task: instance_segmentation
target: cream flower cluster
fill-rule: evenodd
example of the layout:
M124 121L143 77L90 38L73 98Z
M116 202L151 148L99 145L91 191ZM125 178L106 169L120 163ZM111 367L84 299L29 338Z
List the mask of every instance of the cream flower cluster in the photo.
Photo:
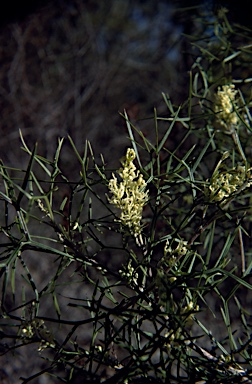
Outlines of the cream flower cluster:
M137 281L138 279L138 273L137 273L135 268L132 265L132 260L130 259L127 265L123 265L123 269L119 270L119 272L122 278L126 279L131 286L132 282L133 284L138 285Z
M115 175L112 174L113 178L109 182L109 189L113 196L109 198L109 202L121 210L120 221L121 223L129 228L130 232L136 235L141 234L141 227L140 223L141 221L143 208L146 204L148 200L148 191L145 191L147 185L143 178L143 175L138 171L133 163L136 156L135 151L128 147L125 159L121 160L122 167L119 169L118 173L123 181L119 182Z
M238 121L238 117L236 112L235 110L237 106L236 94L238 92L233 84L229 84L231 85L222 85L224 86L218 88L218 91L216 96L215 105L215 110L218 122L223 126L228 129L229 129L233 126L231 125L236 125Z
M239 165L231 170L219 172L215 172L213 178L212 176L211 182L209 187L210 195L210 201L223 201L227 198L233 193L243 186L248 187L252 184L249 180L250 178L250 169L248 169L244 166Z
M53 339L53 335L51 333L47 328L43 320L34 319L31 321L25 321L21 328L21 337L23 341L29 343L29 341L35 337L37 338L39 334L40 342L40 344L38 348L39 353L40 352L49 347L51 348L55 348L55 344Z

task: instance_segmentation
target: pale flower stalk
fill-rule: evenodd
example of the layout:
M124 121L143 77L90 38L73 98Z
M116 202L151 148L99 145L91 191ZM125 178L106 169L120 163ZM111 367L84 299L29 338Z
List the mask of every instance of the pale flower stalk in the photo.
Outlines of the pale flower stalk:
M219 87L216 95L215 106L215 110L217 119L220 125L224 127L228 130L232 130L232 126L233 127L237 126L238 120L238 116L236 110L237 106L237 102L236 97L238 91L236 90L234 84L224 85L221 87Z
M145 206L148 200L148 191L146 191L146 183L143 176L133 163L136 156L135 151L129 147L127 150L126 157L121 160L122 167L119 169L118 173L123 181L119 182L115 175L113 174L108 186L111 193L112 193L112 197L108 198L110 203L114 205L121 210L120 219L121 224L127 227L131 233L137 236L141 234L141 230L142 228L141 223L143 207Z
M241 101L240 97L237 97L238 90L236 90L234 84L230 84L228 85L224 85L221 87L219 87L215 98L215 106L214 108L216 115L217 122L223 127L225 128L225 132L232 135L232 138L244 162L246 163L246 158L241 145L238 134L239 122L239 115L238 116L239 103ZM244 113L240 110L239 114L244 117Z
M213 173L208 190L205 191L211 202L215 202L219 201L223 204L226 204L227 200L233 193L238 192L246 188L250 187L251 183L251 175L250 173L251 169L239 164L235 167L231 169L221 171L220 168L223 162L228 156L228 152L225 152L222 157L222 158L218 163Z

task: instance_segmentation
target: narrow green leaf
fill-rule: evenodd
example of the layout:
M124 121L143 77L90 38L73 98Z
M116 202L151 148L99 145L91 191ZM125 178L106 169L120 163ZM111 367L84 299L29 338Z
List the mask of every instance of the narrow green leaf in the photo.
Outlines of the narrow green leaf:
M59 305L57 298L57 296L54 290L52 294L53 296L53 301L54 305L58 318L60 318L61 317L61 313Z

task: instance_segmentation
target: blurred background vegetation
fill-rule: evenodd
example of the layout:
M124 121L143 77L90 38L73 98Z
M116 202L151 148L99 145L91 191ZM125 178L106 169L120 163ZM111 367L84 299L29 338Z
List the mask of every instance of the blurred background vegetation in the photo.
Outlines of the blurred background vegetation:
M0 106L1 110L0 131L0 158L11 167L27 167L27 157L19 149L21 145L19 134L19 128L29 146L38 141L38 154L52 160L59 137L71 136L79 151L83 151L85 140L89 139L96 154L102 153L111 168L116 167L128 144L128 134L124 120L120 115L125 109L133 124L141 124L141 130L150 138L153 133L153 108L157 108L159 116L168 114L161 92L168 93L175 104L183 103L188 95L189 69L200 52L189 36L195 36L194 42L200 41L200 37L208 35L209 40L214 34L208 23L216 16L221 5L227 7L231 22L249 26L248 13L242 2L192 1L90 0L86 0L59 1L39 2L9 10L1 19L0 42ZM7 359L2 361L6 368L1 373L0 382L4 382L9 375L16 383L25 364L29 375L37 363L31 352L26 355L21 355L11 361ZM64 144L64 156L61 160L65 173L69 175L78 174L71 147ZM250 63L244 63L243 67L237 65L236 74L242 79L250 76ZM45 271L50 271L50 261L44 256L40 267ZM243 44L242 37L237 36L236 46ZM180 138L173 135L174 146Z
M86 138L91 140L96 152L108 150L110 159L117 158L124 150L127 135L124 124L118 112L126 109L129 117L133 122L152 115L154 106L162 113L163 106L161 92L168 92L174 101L179 104L184 100L189 68L192 61L190 54L191 48L188 39L183 34L198 36L208 27L200 18L206 18L210 11L216 12L220 4L209 1L188 2L178 1L132 1L118 0L100 1L94 0L86 1L80 0L66 1L34 2L31 7L20 5L16 10L10 9L2 23L0 38L0 100L1 116L0 127L1 139L0 148L1 158L9 164L17 164L23 161L17 149L20 145L19 128L29 143L39 142L39 152L49 157L53 155L57 138L70 134L80 150ZM66 157L66 165L71 173L71 159ZM145 132L152 130L152 126L145 121ZM237 17L237 10L232 11L233 3L229 14Z

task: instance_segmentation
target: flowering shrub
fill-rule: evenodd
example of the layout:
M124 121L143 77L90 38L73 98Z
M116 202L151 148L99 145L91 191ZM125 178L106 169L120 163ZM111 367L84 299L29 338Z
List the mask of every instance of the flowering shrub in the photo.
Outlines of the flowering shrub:
M60 161L64 151L64 140L60 138L53 160L44 158L37 153L37 146L30 148L21 134L23 149L28 159L27 169L12 169L1 163L1 179L0 200L2 216L0 224L1 254L0 264L2 285L1 306L1 357L29 347L33 358L37 356L43 358L43 367L21 377L21 383L36 382L40 376L50 375L49 382L90 383L210 383L251 382L251 243L251 138L250 92L246 87L252 79L243 78L227 79L226 62L230 66L234 59L250 53L247 48L240 48L240 55L228 51L231 46L228 40L235 34L226 18L214 25L215 37L222 47L221 69L215 79L215 61L204 68L201 55L192 65L188 99L179 107L173 104L168 94L162 94L168 114L154 115L155 138L147 136L124 115L130 142L117 177L109 168L110 159L97 158L89 141L84 144L83 152L79 153L72 139L67 138L79 175L69 177L62 167ZM208 40L206 46L198 46L207 57L215 57L216 41L212 46ZM41 260L47 259L49 267L46 271L39 268Z

